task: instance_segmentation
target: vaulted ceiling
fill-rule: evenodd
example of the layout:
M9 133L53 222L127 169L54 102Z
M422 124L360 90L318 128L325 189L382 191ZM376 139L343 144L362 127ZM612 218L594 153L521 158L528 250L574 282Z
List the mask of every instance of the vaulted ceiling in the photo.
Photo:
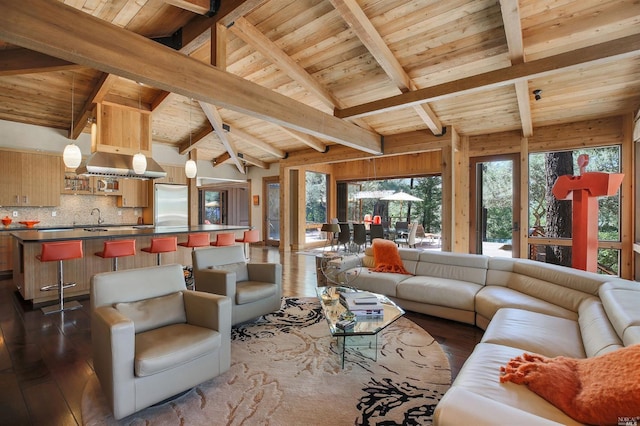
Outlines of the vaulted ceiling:
M222 0L214 14L208 0L0 0L0 119L67 130L74 139L84 130L99 101L152 111L153 141L177 147L181 153L196 148L199 158L263 167L299 150L321 151L336 143L375 154L383 151L382 137L417 131L439 135L448 125L464 136L518 130L525 136L533 135L538 127L634 112L640 106L640 1L550 0ZM539 100L535 100L534 90L541 90Z

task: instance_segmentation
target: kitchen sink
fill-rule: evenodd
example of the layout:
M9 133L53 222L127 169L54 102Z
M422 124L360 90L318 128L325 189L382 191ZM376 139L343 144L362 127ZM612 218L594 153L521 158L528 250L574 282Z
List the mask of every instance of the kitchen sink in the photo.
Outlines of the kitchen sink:
M108 231L109 228L103 227L94 227L90 228L84 228L85 231L92 232L97 232Z

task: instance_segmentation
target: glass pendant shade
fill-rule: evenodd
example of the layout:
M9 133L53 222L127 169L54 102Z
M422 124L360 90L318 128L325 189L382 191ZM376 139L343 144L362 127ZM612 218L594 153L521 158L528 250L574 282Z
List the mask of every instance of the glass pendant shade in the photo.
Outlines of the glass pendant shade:
M133 156L133 168L135 173L138 174L142 174L146 171L147 163L146 157L141 153L138 153Z
M187 178L192 178L196 177L197 173L197 166L195 161L193 160L188 160L185 164L185 173Z
M66 167L72 169L76 169L80 164L82 160L82 154L80 148L76 145L72 143L67 145L64 149L63 154L63 160Z

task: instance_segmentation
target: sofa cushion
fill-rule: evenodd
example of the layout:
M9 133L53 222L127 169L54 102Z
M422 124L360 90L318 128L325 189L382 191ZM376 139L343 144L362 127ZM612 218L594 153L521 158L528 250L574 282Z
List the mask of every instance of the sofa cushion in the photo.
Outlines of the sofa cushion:
M474 283L452 279L416 275L403 280L396 285L396 297L408 300L470 311L474 311L475 305L475 296L482 286Z
M412 276L410 275L391 273L374 272L366 268L361 268L360 275L349 284L359 289L381 294L392 297L396 297L396 284Z
M134 371L136 376L141 377L152 375L191 361L200 357L211 353L221 346L221 336L219 332L207 328L186 324L174 324L137 334L135 339Z
M257 281L245 281L241 282L237 282L236 289L235 303L238 305L255 302L264 299L268 298L276 294L278 288L276 284Z
M415 275L444 278L484 285L486 281L486 276L489 258L487 256L457 253L430 252L427 251L420 253L419 261L416 267Z
M640 411L640 374L637 369L640 364L640 345L635 345L600 356L584 359L561 357L550 358L538 355L524 354L513 359L501 370L501 382L510 382L526 385L531 390L553 404L578 421L589 424L620 424L620 418L626 415L635 417Z
M579 317L578 322L580 326L581 333L586 355L589 357L600 355L610 351L618 349L622 347L622 342L609 320L599 299L594 299L585 300L579 307Z
M497 311L482 338L481 342L508 346L548 356L557 356L561 355L578 358L585 358L585 352L583 347L579 325L576 321L549 315L518 309L504 308Z
M182 323L186 323L186 313L184 308L183 295L182 291L166 295L133 302L122 302L114 304L114 308L134 322L135 333L141 333L156 328L172 324Z
M509 288L498 286L485 286L476 294L475 306L476 312L485 318L490 320L500 308L505 307L527 310L574 320L578 320L578 315L574 312L545 301Z
M208 269L223 270L236 273L236 282L243 281L247 281L249 278L248 270L246 262L236 262L232 263L211 266Z
M538 416L563 425L581 425L552 404L532 392L524 386L520 386L513 383L500 383L499 376L500 367L504 366L509 360L522 354L522 349L488 343L479 343L464 364L451 387L461 387L485 398L519 410L534 413ZM456 402L463 405L465 400ZM494 421L500 421L497 417Z
M636 326L640 326L640 309L637 308L640 306L640 285L634 288L630 284L611 282L603 285L600 289L599 295L608 317L619 336L624 336L625 330L630 327Z

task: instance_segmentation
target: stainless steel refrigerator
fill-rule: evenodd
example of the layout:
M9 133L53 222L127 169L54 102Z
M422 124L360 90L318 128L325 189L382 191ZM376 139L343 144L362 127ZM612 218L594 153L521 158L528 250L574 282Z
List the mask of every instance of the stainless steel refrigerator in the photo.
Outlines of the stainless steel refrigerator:
M155 226L188 226L188 187L185 185L161 184L154 184L154 222Z

